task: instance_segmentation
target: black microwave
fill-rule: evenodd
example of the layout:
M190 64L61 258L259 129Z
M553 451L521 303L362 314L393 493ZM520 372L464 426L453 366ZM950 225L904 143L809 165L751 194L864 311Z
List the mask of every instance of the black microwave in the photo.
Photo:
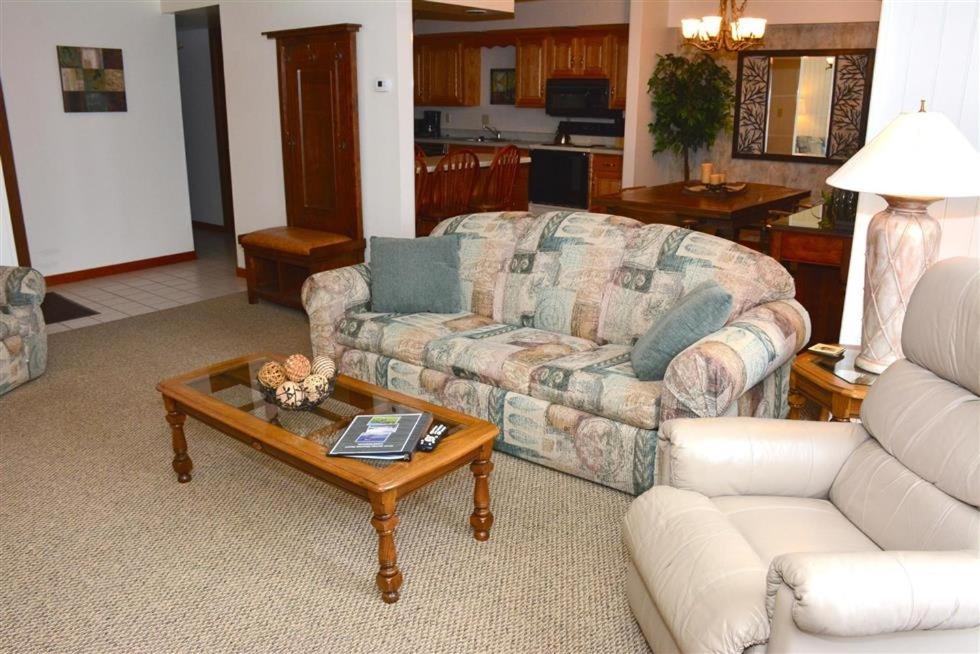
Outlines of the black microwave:
M549 79L546 85L546 111L548 115L572 118L582 117L605 118L616 118L622 115L622 111L609 108L610 96L609 80L603 79Z

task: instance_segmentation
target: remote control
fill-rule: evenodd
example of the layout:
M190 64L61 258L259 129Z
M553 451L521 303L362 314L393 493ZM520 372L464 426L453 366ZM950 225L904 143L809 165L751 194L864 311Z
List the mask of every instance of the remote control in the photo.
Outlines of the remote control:
M418 442L417 449L420 451L428 452L432 451L445 435L449 428L445 425L440 423L441 424L434 425L424 437Z

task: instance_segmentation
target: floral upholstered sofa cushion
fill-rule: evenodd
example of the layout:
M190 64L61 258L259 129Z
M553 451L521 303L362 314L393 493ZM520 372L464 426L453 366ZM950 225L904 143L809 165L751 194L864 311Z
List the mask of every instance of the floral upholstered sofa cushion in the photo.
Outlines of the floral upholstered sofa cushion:
M500 427L497 449L631 493L640 493L654 483L658 425L669 418L723 415L784 416L790 363L809 336L809 318L795 299L792 277L773 259L723 239L667 225L645 225L624 217L568 211L532 216L522 211L462 215L443 221L432 233L460 235L461 312L456 314L384 314L371 312L370 267L363 264L313 275L303 287L303 301L310 318L314 352L335 351L342 373L486 419ZM640 381L629 364L633 342L686 293L706 281L713 281L732 295L732 312L723 328L685 349L671 362L663 381Z
M24 267L0 267L0 395L45 372L47 358L47 340L45 324L40 308L45 294L45 281L38 271Z

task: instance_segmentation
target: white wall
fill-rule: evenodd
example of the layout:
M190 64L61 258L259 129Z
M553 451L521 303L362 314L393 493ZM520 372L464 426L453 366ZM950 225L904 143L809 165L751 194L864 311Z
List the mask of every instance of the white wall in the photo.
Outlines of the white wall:
M72 2L6 2L0 4L0 63L32 265L46 275L62 273L193 250L180 111L174 21L172 16L162 16L152 3ZM122 48L128 111L120 113L64 113L56 45L71 45Z
M975 147L980 147L980 64L980 3L932 0L885 0L882 6L868 125L868 141L877 134L901 112L917 111L920 99L927 99L927 109L944 113L954 122ZM885 207L884 201L876 195L862 194L859 201L840 339L843 344L859 344L861 338L866 230L871 216ZM943 230L939 257L943 258L964 255L980 258L980 199L968 198L936 203L930 206L929 213L941 221Z
M221 185L211 72L209 32L207 27L177 28L177 39L181 102L191 215L192 220L219 225L223 224Z
M628 52L623 175L623 187L659 184L668 177L671 161L667 155L652 156L653 140L647 126L653 119L653 111L647 89L647 83L657 62L657 55L671 52L676 44L667 26L668 6L666 2L650 2L646 0L631 0L629 12L629 48Z
M229 143L236 230L238 234L286 224L275 42L261 34L267 31L342 23L357 23L362 26L357 35L358 108L364 229L367 235L410 236L414 234L413 105L411 4L394 0L359 2L351 0L296 2L236 2L227 0L219 2L223 46ZM213 1L161 0L160 9L165 12L214 5ZM372 90L371 81L379 76L393 80L392 92L379 93ZM239 266L244 262L239 251Z
M520 2L516 4L514 18L499 20L467 21L417 20L414 24L414 33L423 34L446 32L478 31L531 28L557 26L568 26L602 24L622 24L628 22L630 0L534 0L529 2ZM663 0L656 0L659 4Z
M6 186L3 180L3 172L2 165L0 165L0 266L17 266L18 262L15 245L13 240L12 221L9 209L6 192Z

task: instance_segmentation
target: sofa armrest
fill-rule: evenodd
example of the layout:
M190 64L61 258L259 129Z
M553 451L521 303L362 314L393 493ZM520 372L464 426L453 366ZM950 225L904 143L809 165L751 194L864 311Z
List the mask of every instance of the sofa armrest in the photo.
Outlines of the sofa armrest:
M333 356L335 343L335 333L337 324L347 313L366 309L370 303L370 269L365 263L331 270L312 275L304 282L301 292L303 305L309 316L313 354Z
M808 312L796 300L786 299L759 305L747 311L720 330L695 343L674 358L666 370L663 387L661 422L674 418L689 417L712 417L724 415L740 396L794 357L809 339L810 323Z
M46 292L46 286L44 278L37 270L26 267L14 267L0 266L0 305L7 306L41 305Z
M960 551L927 552L923 551L884 551L878 552L820 553L796 553L779 556L772 561L767 577L767 612L771 620L776 612L776 602L792 599L791 614L793 621L800 630L819 635L857 637L909 631L967 629L980 627L980 557L976 552ZM786 586L792 596L780 589Z
M832 484L844 463L854 450L869 437L859 423L826 423L739 417L702 419L680 419L669 421L660 428L658 446L658 483L697 492L709 497L733 495L767 495L826 498Z

